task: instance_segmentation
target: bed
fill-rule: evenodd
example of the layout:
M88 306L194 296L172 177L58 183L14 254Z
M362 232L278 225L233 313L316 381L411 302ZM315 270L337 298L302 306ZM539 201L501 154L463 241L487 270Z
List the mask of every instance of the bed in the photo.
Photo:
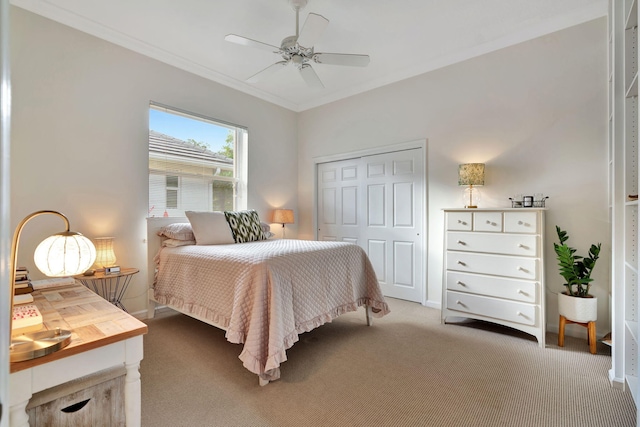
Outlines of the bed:
M366 323L371 325L371 317L382 317L390 312L385 301L369 259L360 247L351 243L278 239L212 245L192 244L168 247L161 243L168 238L159 236L157 232L169 224L189 222L186 218L148 218L149 265L150 277L149 300L149 317L153 317L157 304L163 305L226 331L226 341L244 345L240 357L245 368L258 375L261 386L280 377L280 364L287 360L286 350L298 341L298 336L320 326L345 313L364 307Z

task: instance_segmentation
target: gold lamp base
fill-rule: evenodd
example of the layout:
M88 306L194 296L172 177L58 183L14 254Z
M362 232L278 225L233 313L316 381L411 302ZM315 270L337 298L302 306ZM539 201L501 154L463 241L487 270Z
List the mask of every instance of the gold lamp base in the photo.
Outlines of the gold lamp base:
M16 362L30 360L50 354L67 346L71 340L71 332L66 330L61 330L59 327L54 330L50 330L28 333L14 337L11 342L10 353L10 362Z

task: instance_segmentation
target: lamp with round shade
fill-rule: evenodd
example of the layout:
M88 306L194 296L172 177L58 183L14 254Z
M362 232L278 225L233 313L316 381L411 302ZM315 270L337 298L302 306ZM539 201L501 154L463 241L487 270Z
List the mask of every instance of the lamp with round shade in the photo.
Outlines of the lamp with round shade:
M95 260L96 254L95 248L91 240L79 233L70 231L70 226L67 217L57 211L43 210L30 214L21 221L14 232L11 249L10 282L9 286L11 306L9 325L9 329L12 330L15 284L19 238L26 223L38 216L50 214L58 216L65 222L66 230L49 237L39 244L34 253L34 260L39 270L44 274L51 277L65 277L82 273L91 267ZM11 362L23 361L47 355L63 348L71 342L71 332L57 328L53 330L46 330L26 333L10 338L10 358Z

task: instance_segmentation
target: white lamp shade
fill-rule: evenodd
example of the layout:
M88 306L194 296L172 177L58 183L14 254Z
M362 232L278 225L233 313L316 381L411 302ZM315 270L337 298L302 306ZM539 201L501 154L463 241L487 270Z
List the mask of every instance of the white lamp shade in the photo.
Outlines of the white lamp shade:
M80 274L89 269L94 263L96 256L96 251L92 241L78 233L68 232L50 236L38 245L34 254L34 260L37 267L41 272L47 276L54 277L62 277Z
M102 238L95 238L94 241L96 249L96 256L95 265L99 268L109 267L115 265L116 260L116 256L113 249L113 245L114 237L104 237Z

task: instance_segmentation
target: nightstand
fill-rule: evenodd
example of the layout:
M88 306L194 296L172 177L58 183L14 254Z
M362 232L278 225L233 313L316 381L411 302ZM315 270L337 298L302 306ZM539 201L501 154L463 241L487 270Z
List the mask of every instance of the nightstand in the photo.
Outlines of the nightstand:
M124 311L127 311L121 301L132 278L139 270L135 268L124 268L118 273L105 274L103 271L96 272L93 276L79 275L73 277L79 281L85 286Z

